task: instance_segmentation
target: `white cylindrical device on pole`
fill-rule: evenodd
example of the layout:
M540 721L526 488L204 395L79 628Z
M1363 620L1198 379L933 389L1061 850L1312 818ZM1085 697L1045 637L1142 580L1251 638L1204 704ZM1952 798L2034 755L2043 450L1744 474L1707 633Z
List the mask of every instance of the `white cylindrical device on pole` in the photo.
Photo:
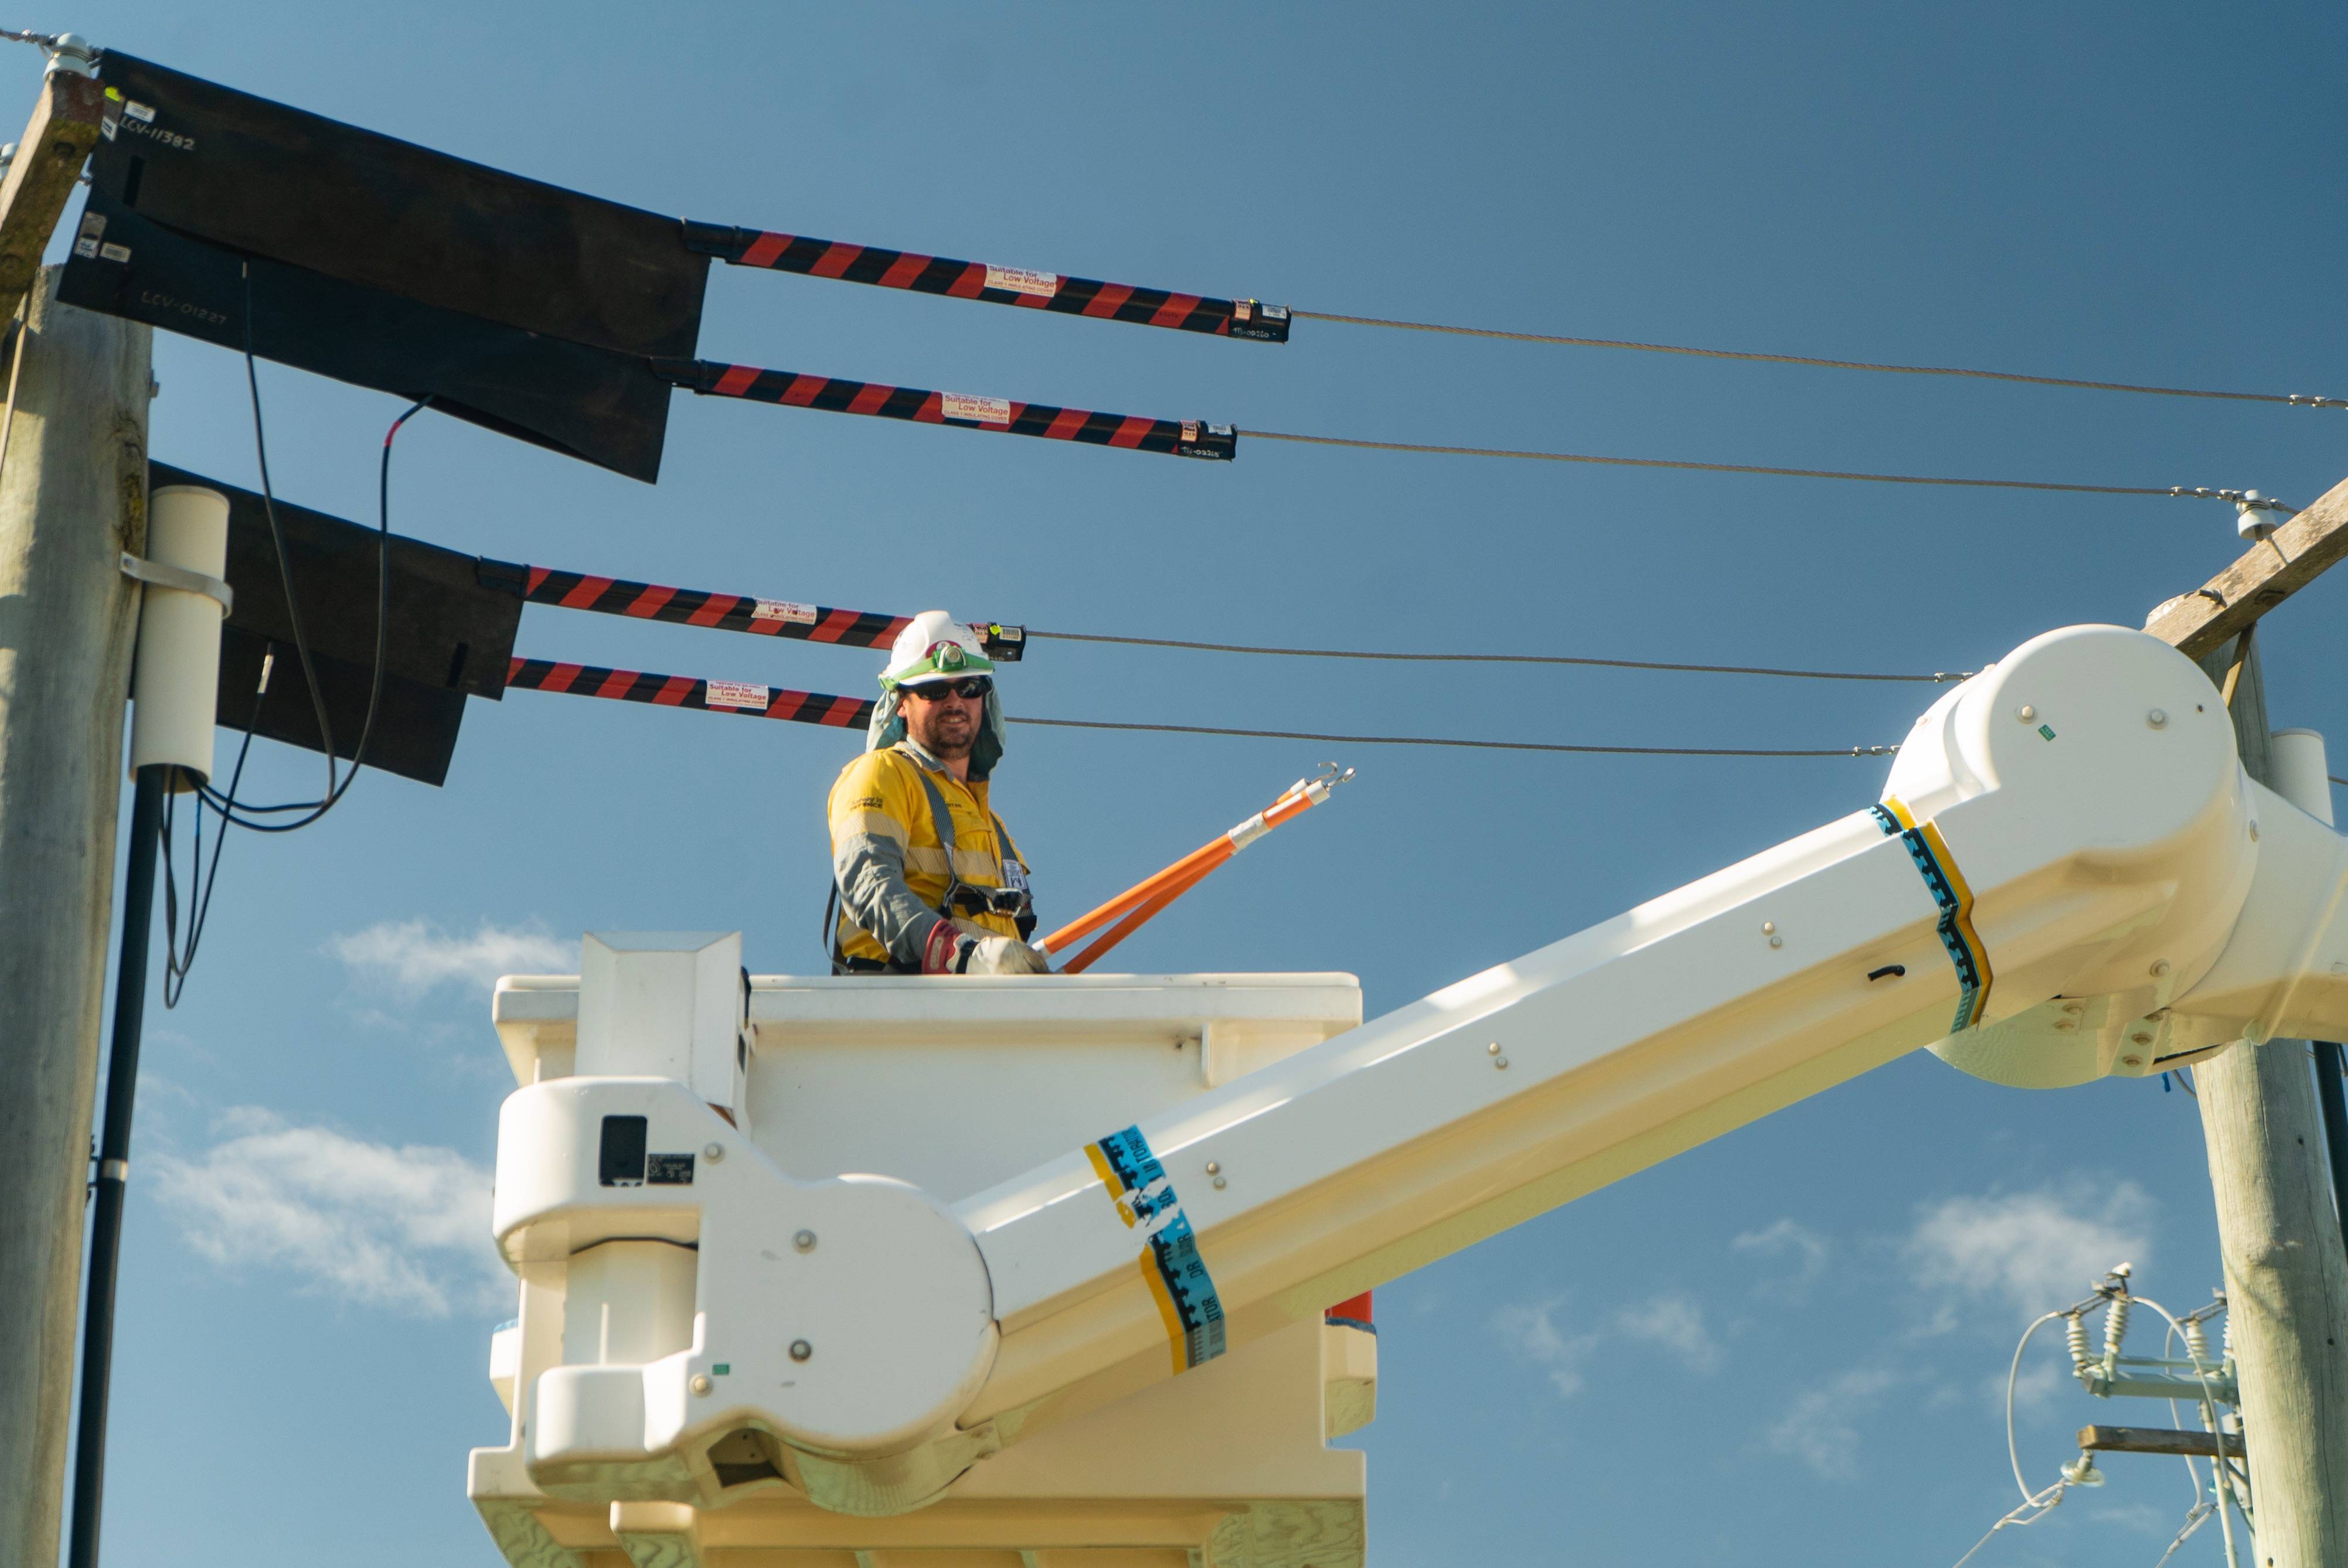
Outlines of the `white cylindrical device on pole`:
M175 767L170 787L181 792L211 778L222 628L228 611L221 602L202 593L149 581L144 585L134 674L130 773L157 763ZM218 491L193 486L172 486L155 490L150 497L148 559L215 580L225 577L230 502Z
M2247 489L2236 503L2238 514L2238 534L2242 539L2253 543L2264 542L2277 531L2285 518L2268 503L2264 502L2258 489Z
M2323 735L2311 729L2291 729L2271 733L2270 746L2270 785L2283 798L2329 825L2333 825L2327 753Z

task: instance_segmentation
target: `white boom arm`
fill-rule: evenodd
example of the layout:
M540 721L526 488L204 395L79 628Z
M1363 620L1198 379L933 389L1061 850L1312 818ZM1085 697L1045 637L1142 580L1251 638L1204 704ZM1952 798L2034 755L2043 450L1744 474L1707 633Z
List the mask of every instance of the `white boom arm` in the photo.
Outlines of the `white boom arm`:
M905 1184L868 1177L805 1184L781 1174L676 1080L559 1079L515 1093L502 1121L495 1225L511 1257L558 1257L612 1235L698 1239L700 1327L691 1349L650 1366L561 1366L539 1378L527 1435L531 1477L547 1491L684 1497L685 1452L746 1423L775 1433L797 1462L792 1479L826 1505L863 1513L913 1508L1024 1427L1118 1397L1921 1046L2000 1081L2046 1086L2161 1071L2243 1039L2348 1033L2347 842L2243 774L2222 703L2196 666L2156 639L2114 627L2053 631L1941 697L1903 743L1883 802L1274 1064L948 1209ZM742 1150L687 1187L598 1184L607 1116L644 1116L652 1148ZM791 1319L823 1353L797 1357L771 1328L780 1302Z

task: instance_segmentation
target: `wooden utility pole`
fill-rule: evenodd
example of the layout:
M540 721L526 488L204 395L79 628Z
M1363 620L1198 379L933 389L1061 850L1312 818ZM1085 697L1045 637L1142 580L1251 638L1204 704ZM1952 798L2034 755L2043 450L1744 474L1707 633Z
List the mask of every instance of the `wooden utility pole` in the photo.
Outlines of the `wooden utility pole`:
M9 377L14 413L0 415L0 1568L53 1568L57 1563L91 1122L123 764L122 735L139 594L118 566L122 551L144 555L151 329L57 303L54 272L36 286Z
M2333 1568L2348 1563L2348 1258L2332 1203L2308 1041L2280 1038L2254 1047L2240 1043L2193 1071L2213 1185L2256 1520L2256 1563L2280 1568ZM2222 691L2230 687L2230 707L2244 766L2253 779L2269 783L2269 726L2254 632L2246 629L2235 645L2202 661Z
M2334 1568L2348 1563L2348 1261L2327 1181L2316 1094L2304 1040L2275 1040L2256 1047L2238 1045L2194 1070L2213 1186L2256 1521L2256 1563L2265 1568ZM2268 783L2270 731L2255 636L2257 620L2348 553L2348 483L2343 483L2198 590L2157 608L2146 628L2197 659L2229 701L2243 765L2252 778Z

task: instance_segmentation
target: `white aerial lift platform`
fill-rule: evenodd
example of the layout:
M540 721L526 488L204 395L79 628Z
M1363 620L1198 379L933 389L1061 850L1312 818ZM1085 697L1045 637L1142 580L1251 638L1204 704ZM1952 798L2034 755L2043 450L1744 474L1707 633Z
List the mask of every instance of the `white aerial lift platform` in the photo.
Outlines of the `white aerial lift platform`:
M962 1204L1120 1117L1157 1117L1218 1086L1359 1025L1361 990L1349 974L1025 977L941 985L923 978L749 977L745 1038L735 1040L742 985L735 936L588 936L583 977L508 978L495 996L496 1027L521 1084L620 1076L680 1079L726 1108L695 1145L675 1153L656 1140L624 1152L643 1197L682 1199L658 1216L632 1206L619 1226L569 1233L523 1263L520 1317L495 1337L491 1378L517 1419L510 1446L474 1454L471 1493L510 1562L561 1565L622 1544L641 1562L681 1565L738 1547L765 1549L749 1562L801 1568L860 1568L860 1561L954 1568L1184 1568L1202 1548L1219 1563L1358 1562L1362 1555L1364 1457L1324 1443L1370 1419L1375 1376L1375 1337L1312 1314L1179 1379L1160 1381L1111 1408L1053 1423L1039 1411L1014 1447L976 1469L943 1501L901 1517L843 1517L783 1483L797 1461L755 1425L671 1466L672 1489L608 1482L593 1459L535 1485L523 1429L529 1390L552 1368L621 1366L640 1383L642 1368L695 1345L696 1278L715 1243L690 1200L714 1180L762 1160L801 1182L869 1172L911 1183L946 1205ZM793 1222L761 1243L773 1258L859 1271L882 1266L854 1234ZM761 1332L785 1368L817 1375L830 1347L820 1314L780 1309ZM705 1396L679 1361L674 1369L695 1405L726 1401L751 1368L731 1352L711 1358ZM972 1301L958 1338L939 1348L965 1348L988 1325ZM613 980L630 994L595 996Z
M2156 638L2108 626L2045 634L1935 702L1903 743L1880 803L1365 1025L1349 976L749 979L732 937L589 937L580 977L502 981L496 1020L521 1085L501 1112L493 1227L522 1285L520 1321L498 1335L491 1370L515 1417L508 1444L474 1452L470 1492L510 1563L815 1568L1347 1568L1363 1561L1361 1458L1323 1445L1370 1412L1374 1340L1323 1320L1326 1307L1919 1047L1993 1081L2044 1088L2165 1071L2240 1041L2348 1033L2348 842L2242 773L2225 707L2199 668Z

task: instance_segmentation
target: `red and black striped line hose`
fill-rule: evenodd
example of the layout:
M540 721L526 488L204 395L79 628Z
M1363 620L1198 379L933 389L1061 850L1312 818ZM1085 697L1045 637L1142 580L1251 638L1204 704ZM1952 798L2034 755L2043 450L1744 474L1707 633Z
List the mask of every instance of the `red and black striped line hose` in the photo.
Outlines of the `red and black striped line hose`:
M1235 456L1236 435L1231 425L1118 415L703 361L654 360L653 370L671 384L700 394L936 425L946 425L1164 454L1227 461Z
M1291 313L1284 307L1183 293L762 231L686 220L684 231L688 249L737 265L1207 334L1277 343L1288 341Z
M866 648L887 645L910 621L909 618L761 599L747 595L680 589L534 566L512 568L513 587L529 602L674 623Z
M910 618L714 591L684 589L483 559L476 564L479 580L535 603L644 620L859 648L887 647L911 623ZM971 624L988 657L997 661L1019 661L1025 651L1025 628L978 620Z
M510 662L507 687L716 712L848 729L868 726L874 708L873 701L739 682L719 682L514 656Z

